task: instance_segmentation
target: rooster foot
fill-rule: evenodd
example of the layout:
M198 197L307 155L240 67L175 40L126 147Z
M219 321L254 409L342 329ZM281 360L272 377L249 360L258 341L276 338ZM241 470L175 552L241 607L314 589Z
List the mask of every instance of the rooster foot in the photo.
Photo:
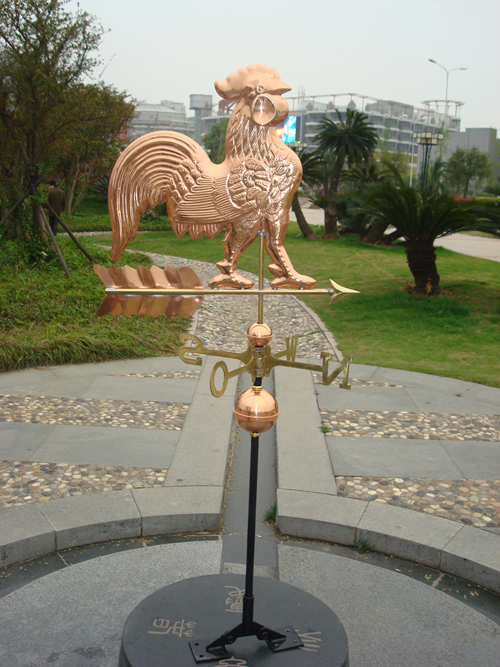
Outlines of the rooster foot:
M293 275L276 277L271 283L271 288L279 288L290 287L295 288L310 289L316 286L316 280L310 277L304 275L298 274Z
M228 288L226 287L237 289L249 289L254 286L254 282L244 277L237 272L232 273L222 273L210 280L208 284L210 288Z

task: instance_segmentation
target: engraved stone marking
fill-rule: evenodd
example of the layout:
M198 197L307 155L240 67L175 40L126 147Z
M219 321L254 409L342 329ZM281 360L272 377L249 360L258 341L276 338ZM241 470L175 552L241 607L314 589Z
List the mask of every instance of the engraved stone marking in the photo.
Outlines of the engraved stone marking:
M177 635L179 638L183 636L192 637L194 629L197 623L193 622L187 622L183 619L179 621L172 622L168 619L157 618L153 622L153 627L158 628L157 630L152 630L148 631L148 634L155 634L164 635L168 634Z
M302 650L313 652L318 652L321 647L319 643L323 640L318 636L322 634L321 632L317 632L301 633L297 631L299 638L304 642L304 646L300 647L301 651Z
M226 605L230 608L226 608L226 612L242 613L243 609L243 603L244 589L234 586L227 586L224 588L232 589L229 593L229 597L226 598Z

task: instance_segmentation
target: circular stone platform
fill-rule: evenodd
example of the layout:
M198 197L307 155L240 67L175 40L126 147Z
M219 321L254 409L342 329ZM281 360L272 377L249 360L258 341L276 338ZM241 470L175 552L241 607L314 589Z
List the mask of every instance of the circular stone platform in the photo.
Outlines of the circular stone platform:
M344 628L333 611L318 599L300 589L273 579L258 577L254 578L254 622L294 638L284 643L288 649L273 652L266 643L253 636L241 637L226 647L226 654L218 658L205 651L205 647L222 635L240 624L245 583L242 575L213 575L188 579L163 588L146 598L132 611L125 625L119 667L193 667L197 664L242 665L250 667L348 667L347 639ZM313 637L317 639L320 650L312 652L303 644Z
M222 542L211 541L140 548L98 558L68 567L30 583L0 600L0 665L11 667L117 667L123 630L129 614L145 598L161 588L190 577L220 573ZM279 571L281 580L308 592L333 609L346 629L351 667L450 667L487 667L500 664L500 627L483 615L444 593L402 574L338 556L293 546L282 545L279 549ZM310 634L305 645L313 656L321 651L317 635Z

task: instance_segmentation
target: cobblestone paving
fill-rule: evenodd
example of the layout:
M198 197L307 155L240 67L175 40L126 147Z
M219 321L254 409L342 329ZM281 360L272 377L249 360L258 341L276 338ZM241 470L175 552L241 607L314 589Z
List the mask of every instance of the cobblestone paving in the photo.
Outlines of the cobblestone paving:
M137 468L110 466L43 463L14 461L15 462L0 461L0 506L8 508L72 496L79 496L85 493L94 493L144 488L162 487L168 469L152 468Z
M359 379L349 377L349 384L352 386L381 387L404 388L404 385L387 383L387 382L370 381L364 380L357 380ZM319 373L313 372L313 380L315 384L322 384L322 375Z
M181 430L189 405L187 404L167 403L152 401L129 401L106 399L73 398L46 396L19 396L7 394L0 396L0 421L10 422L37 423L53 425L104 426L119 428L132 428L170 430Z
M223 349L231 351L243 351L247 344L245 335L248 328L257 318L257 296L225 296L206 296L198 312L198 324L196 334L203 340L205 347L213 349ZM271 345L274 352L285 348L285 337L297 334L301 335L297 347L297 358L316 357L320 359L321 351L334 352L324 334L318 329L318 325L292 294L283 296L269 296L264 299L264 321L271 326L274 335ZM207 288L208 281L218 273L218 269L210 263L151 253L147 253L151 258L152 262L161 267L168 265L174 268L187 265L193 268ZM256 276L241 270L242 275L257 281ZM269 281L265 280L265 286L269 288Z
M500 441L500 416L456 414L419 413L407 412L380 412L345 410L340 412L320 410L323 427L328 430L327 434L339 436L405 439L441 440L452 440L465 441L469 440L490 441Z
M450 519L481 528L485 528L500 535L500 480L442 480L407 478L367 477L338 476L336 479L339 496L390 504Z

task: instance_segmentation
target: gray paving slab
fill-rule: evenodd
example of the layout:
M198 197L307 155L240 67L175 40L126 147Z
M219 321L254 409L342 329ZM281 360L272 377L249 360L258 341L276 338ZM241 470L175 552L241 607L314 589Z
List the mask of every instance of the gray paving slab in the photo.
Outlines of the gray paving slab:
M28 584L0 601L0 665L7 667L40 667L47 664L56 667L117 667L122 631L128 615L144 598L166 585L191 577L218 573L220 568L221 542L210 541L149 547L102 557L72 566Z
M373 376L378 369L378 367L367 365L351 363L350 366L350 378L354 378L363 381L367 381L372 380Z
M224 486L228 449L230 440L237 383L237 378L230 379L225 394L220 398L214 398L210 392L209 380L213 367L218 360L213 357L207 357L177 446L176 452L165 482L165 486ZM236 368L236 363L227 359L229 370Z
M51 552L55 550L56 542L55 531L53 527L41 512L38 505L25 505L27 506L8 509L0 509L0 566L4 566L34 558Z
M275 374L276 397L280 411L276 426L278 446L277 453L278 487L283 488L334 494L337 492L333 473L324 436L321 430L321 422L317 407L314 389L319 385L313 385L311 373L289 368L276 367Z
M95 377L83 393L84 398L103 398L128 401L150 401L184 403L190 403L197 385L197 380L186 378L160 378L138 377L125 377L110 375Z
M482 385L474 385L463 394L464 398L472 399L487 404L500 405L500 388L490 387Z
M496 480L500 479L500 442L462 441L441 441L442 445L462 472L465 479L481 479Z
M10 383L3 391L3 393L9 393L13 395L30 396L48 396L69 397L80 398L91 384L91 378L83 377L73 377L62 379L58 379L53 377L42 382L29 382L27 381L17 384Z
M92 379L99 376L108 375L119 375L124 374L149 372L149 366L144 359L123 359L97 363L95 364L86 364L64 365L50 368L51 370L58 378L73 378L80 377Z
M420 412L463 414L494 415L500 414L500 405L497 405L476 400L468 396L465 397L461 394L453 395L448 393L437 391L427 388L409 388L406 390L417 407L415 411Z
M27 458L27 460L94 465L102 465L132 467L153 467L168 468L173 460L181 431L146 429L127 429L107 427L56 425L53 429Z
M442 551L441 566L442 570L478 584L494 591L500 594L500 537L486 531L481 531L465 525Z
M412 439L358 438L339 436L328 436L327 441L332 460L333 468L336 475L353 476L414 477L437 479L461 479L466 477L451 452L444 445L443 441L416 440Z
M464 527L461 523L382 503L374 502L369 503L358 526L356 537L358 541L366 542L370 549L420 563L435 568L439 568L441 552L455 535Z
M246 560L246 551L247 541L246 530L244 535L239 534L223 535L223 570L226 563L232 564L228 571L239 573L237 568L233 566L237 563L244 567ZM273 536L262 535L257 533L255 540L255 562L257 566L271 568L275 573L277 565L276 540Z
M375 371L371 378L372 381L392 383L393 384L401 384L406 387L419 387L454 395L463 393L474 386L474 383L451 378L411 371L381 367L374 367Z
M213 486L172 487L148 489L134 489L132 494L141 515L143 536L165 534L206 531L218 531L220 527L220 515L223 497L223 488Z
M148 372L154 372L158 373L167 372L178 372L182 373L189 370L202 370L195 367L191 367L184 362L177 356L163 356L157 357L143 358L141 361L148 370Z
M298 537L323 540L351 546L355 544L357 527L367 507L368 503L364 501L352 501L351 499L324 494L278 489L277 494L277 526L281 533Z
M405 388L394 387L356 386L354 390L345 390L333 385L326 387L316 383L315 388L318 395L318 401L320 408L328 410L353 410L386 411L393 412L404 411L417 412L417 406Z
M38 447L49 438L55 427L50 425L13 422L0 422L0 460L19 461L29 460Z
M71 547L123 538L141 536L141 517L135 501L130 491L115 492L88 494L60 499L37 504L40 510L56 531L56 544L58 550Z
M45 382L52 380L56 380L57 376L51 370L45 369L27 369L19 371L15 371L4 373L0 373L0 393L14 393L7 390L12 386L16 386L26 384L31 385L40 385Z
M440 591L401 574L353 560L319 552L280 544L279 549L279 567L281 580L301 588L316 596L333 609L345 627L349 642L350 664L354 667L465 667L494 666L500 664L500 634L498 626L486 617ZM311 649L320 650L321 641L311 642Z

